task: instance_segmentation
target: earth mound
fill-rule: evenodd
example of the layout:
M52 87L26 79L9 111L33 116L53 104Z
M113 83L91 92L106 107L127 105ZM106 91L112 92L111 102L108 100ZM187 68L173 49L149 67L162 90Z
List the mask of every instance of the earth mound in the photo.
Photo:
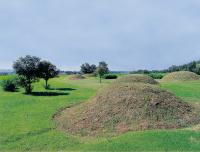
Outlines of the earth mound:
M115 81L116 82L131 83L138 83L153 84L158 84L158 82L149 76L148 75L140 74L133 74L126 76L122 77Z
M177 72L173 72L168 74L162 78L162 81L191 81L200 80L200 76L192 72L184 71L181 71Z
M94 73L90 73L92 74L84 74L84 77L96 77L96 74Z
M70 78L68 79L72 80L76 80L85 79L85 77L79 74L74 75L70 76Z
M199 118L196 113L193 107L192 107L187 103L176 97L171 93L165 90L161 90L158 86L154 85L139 83L114 83L109 86L99 91L97 95L89 102L78 105L64 110L55 116L55 119L57 123L59 128L65 131L74 135L83 136L112 136L120 134L129 131L149 130L154 129L165 129L186 127L199 122Z

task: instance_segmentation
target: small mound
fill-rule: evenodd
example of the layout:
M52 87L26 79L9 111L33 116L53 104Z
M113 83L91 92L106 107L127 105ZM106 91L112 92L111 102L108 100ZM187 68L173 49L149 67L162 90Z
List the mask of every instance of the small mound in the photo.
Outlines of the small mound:
M177 72L173 72L168 74L162 78L162 81L191 81L200 80L200 76L192 72L184 71L181 71Z
M115 135L129 131L134 131L154 129L165 129L185 127L199 122L199 119L193 108L191 106L177 98L172 94L166 91L161 89L154 85L139 83L113 83L108 87L100 91L89 103L85 103L65 110L58 114L55 118L58 124L59 128L68 132L75 135L84 136L100 136Z
M90 73L92 74L84 74L84 77L96 77L96 74L94 73Z
M121 78L120 78L116 81L114 82L118 82L121 83L119 82L126 83L138 83L153 84L158 84L158 82L149 76L148 75L140 74L133 74L131 75L125 76Z
M76 80L85 79L85 77L81 75L77 74L75 75L73 75L68 78L71 80Z

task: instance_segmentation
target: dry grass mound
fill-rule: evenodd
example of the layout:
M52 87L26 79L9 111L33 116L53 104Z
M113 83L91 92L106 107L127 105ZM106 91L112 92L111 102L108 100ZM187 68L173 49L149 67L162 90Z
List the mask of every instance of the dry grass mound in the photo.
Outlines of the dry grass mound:
M116 81L116 82L131 83L138 83L153 84L158 84L158 82L149 76L148 75L140 74L133 74L126 76L122 77L117 80Z
M69 133L76 135L83 136L100 136L115 135L129 131L134 131L154 129L164 129L185 127L199 122L199 119L193 108L185 102L183 102L178 98L176 98L173 94L161 89L154 85L139 83L113 83L108 87L100 91L89 103L85 103L71 108L66 109L60 113L55 118L58 125L60 129L64 130Z
M96 77L96 74L94 73L90 73L92 74L84 74L85 77Z
M85 79L85 77L79 74L75 74L77 75L73 75L68 78L71 80L78 80Z
M162 78L162 81L191 81L200 80L200 76L192 72L184 71L181 71L177 72L173 72L168 74Z

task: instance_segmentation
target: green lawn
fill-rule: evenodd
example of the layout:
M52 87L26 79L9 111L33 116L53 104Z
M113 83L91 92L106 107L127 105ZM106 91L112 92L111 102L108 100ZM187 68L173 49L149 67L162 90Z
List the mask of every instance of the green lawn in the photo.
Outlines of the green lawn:
M83 80L69 81L66 76L61 76L58 78L52 79L50 83L53 90L49 90L47 94L43 88L44 81L34 84L34 95L27 95L23 94L23 90L21 89L17 92L13 93L5 92L0 88L0 151L10 151L8 150L17 151L200 151L200 130L196 129L164 130L147 131L139 132L130 132L116 137L108 138L83 138L75 137L57 130L55 123L51 117L62 107L68 107L85 101L95 95L96 91L100 88L109 84L112 80L104 80L102 85L99 84L97 78L91 78ZM200 81L198 82L170 83L162 83L161 87L165 88L173 92L187 102L198 104L200 101ZM2 76L0 80L4 79L6 77Z
M183 82L185 83L181 82L172 83L166 82L161 84L162 86L163 87L169 90L170 90L178 96L185 100L186 101L191 102L195 102L196 100L196 102L200 101L200 81L195 81L197 82Z

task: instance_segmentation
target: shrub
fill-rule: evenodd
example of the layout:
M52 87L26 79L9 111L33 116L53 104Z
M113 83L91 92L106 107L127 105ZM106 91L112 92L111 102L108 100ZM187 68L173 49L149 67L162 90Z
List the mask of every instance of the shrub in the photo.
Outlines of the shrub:
M148 75L154 79L162 79L163 78L165 74L163 73L151 73Z
M2 85L4 91L8 91L13 92L17 90L17 79L15 78L9 78L11 79L6 79L2 81L1 85Z
M105 79L117 79L117 75L109 74L107 74L102 77Z

